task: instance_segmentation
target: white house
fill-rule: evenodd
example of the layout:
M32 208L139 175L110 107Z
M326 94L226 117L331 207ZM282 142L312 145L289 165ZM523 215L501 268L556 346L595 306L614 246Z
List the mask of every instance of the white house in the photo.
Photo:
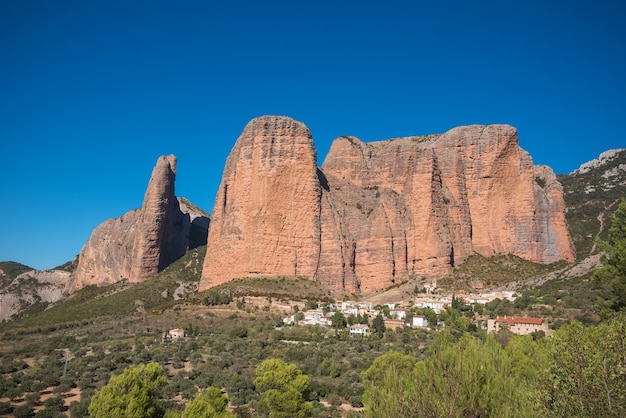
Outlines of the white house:
M427 307L433 310L437 314L444 310L445 306L446 305L450 305L451 301L446 299L430 299L428 300L423 301L419 302L416 302L417 305L425 308Z
M327 318L322 310L312 310L304 313L304 316L302 320L297 323L300 325L315 325L328 326L329 322Z
M415 327L426 327L428 326L428 322L425 316L423 315L416 315L413 317L413 321L412 326Z
M368 325L362 324L357 324L350 326L349 332L351 336L361 335L362 336L367 335L369 329Z
M390 309L390 314L391 318L398 319L406 319L407 314L407 310L402 308L393 308L395 309Z
M185 337L185 332L183 329L177 328L176 329L172 329L168 331L166 338L167 339L172 341L176 341L181 339Z

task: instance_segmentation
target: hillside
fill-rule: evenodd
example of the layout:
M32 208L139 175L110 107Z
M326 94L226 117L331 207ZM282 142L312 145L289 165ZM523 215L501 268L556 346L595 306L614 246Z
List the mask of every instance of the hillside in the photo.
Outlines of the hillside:
M33 270L32 268L22 264L16 262L10 261L2 261L0 264L0 291L2 291L13 282L14 279L25 272Z
M606 231L610 221L610 215L616 211L619 200L626 197L626 149L606 151L598 158L582 165L579 169L567 175L558 175L559 180L563 186L567 212L566 216L569 226L570 235L575 245L578 260L582 260L593 252L595 248L594 241L596 236L601 236Z

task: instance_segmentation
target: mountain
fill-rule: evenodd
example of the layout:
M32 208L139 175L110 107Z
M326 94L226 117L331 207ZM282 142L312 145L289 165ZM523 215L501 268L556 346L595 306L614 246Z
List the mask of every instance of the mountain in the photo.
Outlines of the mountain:
M626 196L626 149L609 150L572 173L555 176L547 166L534 166L529 155L518 146L516 129L506 125L458 127L444 134L401 138L369 143L347 136L336 138L322 167L318 167L311 133L303 123L284 117L260 117L248 123L227 161L212 220L206 212L174 194L176 163L175 156L160 157L152 173L142 207L96 227L78 259L50 271L38 271L15 262L0 262L0 319L37 312L67 297L66 290L74 291L88 285L104 286L125 279L132 284L154 276L190 249L209 244L206 258L194 251L192 276L198 277L200 291L239 277L305 277L328 287L352 292L382 289L416 276L442 277L476 253L481 257L511 254L532 262L551 263L561 260L573 261L575 252L580 263L567 267L567 277L580 276L599 265L593 239L604 236L620 199ZM177 267L179 278L190 263L186 261ZM531 267L534 282L545 282L537 273Z
M580 168L569 174L556 176L563 186L565 200L567 207L567 220L570 228L570 232L579 258L583 258L591 254L595 249L594 240L596 236L604 236L610 223L610 217L615 211L620 200L626 196L626 148L605 151L597 158L581 165Z
M51 304L61 300L64 296L63 291L70 278L70 272L58 270L37 271L27 266L13 262L0 262L0 320L10 319L15 315L38 312L45 309Z
M66 289L70 293L89 285L104 286L126 279L130 283L139 282L153 276L184 255L190 247L204 244L198 234L198 230L208 226L208 217L204 217L196 207L187 203L182 204L184 212L179 201L175 195L176 157L172 155L159 157L152 173L141 208L129 211L120 218L107 220L96 228L81 251L76 269Z
M303 123L281 116L264 116L251 121L240 136L227 160L212 217L200 288L206 289L240 277L302 277L321 282L328 287L355 292L382 289L417 276L442 277L474 253L486 256L511 253L532 262L551 263L561 260L575 261L574 249L568 233L561 185L549 167L533 165L530 156L519 147L516 129L507 125L474 126L459 127L441 135L399 138L367 144L353 137L340 137L335 140L322 167L318 169L312 135Z

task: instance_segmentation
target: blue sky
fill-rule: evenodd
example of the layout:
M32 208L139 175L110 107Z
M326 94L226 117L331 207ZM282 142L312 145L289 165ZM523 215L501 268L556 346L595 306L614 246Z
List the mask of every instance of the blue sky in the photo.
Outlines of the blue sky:
M348 133L366 141L442 132L464 124L509 123L518 129L521 147L529 151L535 163L550 165L558 173L568 173L607 149L626 146L623 131L626 109L626 3L615 1L470 1L304 2L246 1L218 2L170 1L4 1L0 2L0 149L3 160L0 214L0 260L18 261L35 268L51 268L75 257L97 224L140 206L153 167L159 155L174 153L178 158L177 192L211 213L226 157L248 120L264 114L287 115L305 123L313 133L320 166L334 138Z

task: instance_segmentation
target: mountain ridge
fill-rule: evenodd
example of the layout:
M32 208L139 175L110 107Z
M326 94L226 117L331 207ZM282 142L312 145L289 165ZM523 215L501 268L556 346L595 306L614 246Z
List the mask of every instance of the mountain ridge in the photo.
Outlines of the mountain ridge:
M611 212L620 198L626 196L626 169L626 149L604 151L599 157L580 166L589 168L584 171L576 170L569 174L555 176L563 186L565 201L567 205L567 218L573 242L580 262L586 260L589 254L594 252L593 241L596 236L601 236L608 226ZM12 276L5 274L10 269L3 269L7 265L4 261L0 266L1 271L0 304L8 305L11 298L11 305L16 307L6 319L21 313L34 313L62 300L67 296L62 296L56 301L46 302L38 293L39 286L32 286L33 280L39 281L36 271L27 266L12 262L8 264L19 267L19 273ZM183 198L178 198L180 207L192 207L197 211L195 219L201 219L208 226L209 214ZM439 138L442 134L424 136L408 137L403 139L424 144ZM320 168L316 166L316 176L320 181L320 187L325 190L335 187L328 182ZM374 186L366 185L358 193L371 193L374 198L378 190ZM389 139L366 144L367 148L380 149ZM16 282L12 290L6 289L18 275L28 272L32 272ZM359 209L355 207L354 211L358 209L364 217L369 209L363 206ZM27 297L12 299L18 292L17 287L20 293ZM345 137L346 141L358 141L356 137ZM24 287L21 282L30 283L29 287ZM41 279L42 288L46 284L45 279ZM190 221L193 225L193 214Z

